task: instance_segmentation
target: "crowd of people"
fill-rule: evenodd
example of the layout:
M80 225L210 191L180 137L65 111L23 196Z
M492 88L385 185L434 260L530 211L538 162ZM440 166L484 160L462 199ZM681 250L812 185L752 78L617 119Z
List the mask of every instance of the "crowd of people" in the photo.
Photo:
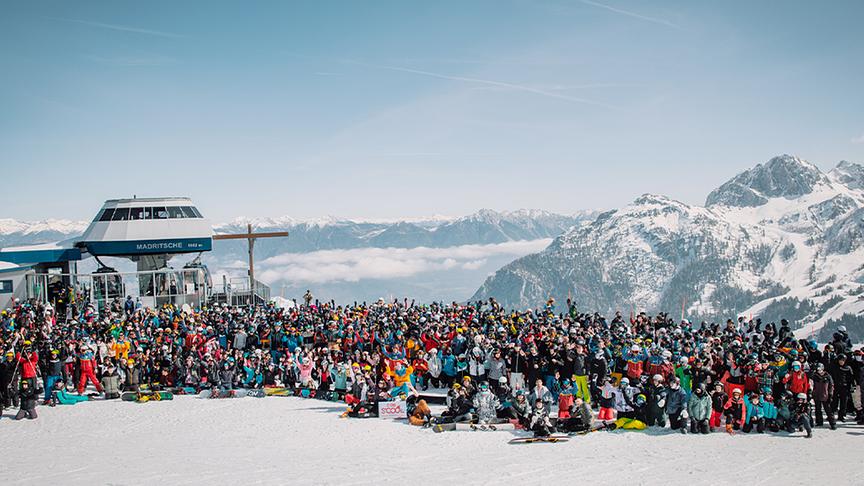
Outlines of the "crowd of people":
M116 399L122 391L273 388L313 390L348 403L350 417L375 416L380 401L407 400L411 424L424 425L457 422L486 424L511 423L540 435L588 430L600 423L631 429L658 427L703 434L716 430L751 433L810 431L827 423L831 430L851 417L864 424L861 396L864 373L862 348L855 349L841 326L827 345L796 338L785 319L779 325L742 317L722 323L677 321L662 313L604 317L597 313L583 313L570 301L560 307L552 300L535 310L506 310L493 299L482 302L420 305L406 299L344 305L317 300L308 291L301 303L281 308L272 304L240 307L217 303L197 310L166 305L156 309L143 308L130 297L99 310L86 303L77 303L66 318L58 318L49 302L17 301L0 315L0 346L5 352L0 368L0 399L3 407L19 408L15 419L37 419L37 405L73 404L93 398ZM446 411L435 417L421 396L430 388L447 388Z

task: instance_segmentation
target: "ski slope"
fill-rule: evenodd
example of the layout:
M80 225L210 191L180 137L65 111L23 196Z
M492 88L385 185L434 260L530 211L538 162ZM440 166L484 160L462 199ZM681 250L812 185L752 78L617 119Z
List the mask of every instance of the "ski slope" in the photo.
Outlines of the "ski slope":
M594 481L598 484L764 484L864 484L864 473L859 464L864 427L843 424L836 433L817 428L813 439L805 440L802 434L729 436L723 432L705 436L685 436L669 431L637 432L601 432L571 438L568 443L516 445L506 443L519 432L450 432L438 434L399 422L376 419L339 419L342 408L338 403L280 397L209 400L177 396L173 401L146 404L94 401L73 406L39 407L39 420L12 422L8 409L0 422L0 484L332 484L336 485L395 484L563 484L576 478Z

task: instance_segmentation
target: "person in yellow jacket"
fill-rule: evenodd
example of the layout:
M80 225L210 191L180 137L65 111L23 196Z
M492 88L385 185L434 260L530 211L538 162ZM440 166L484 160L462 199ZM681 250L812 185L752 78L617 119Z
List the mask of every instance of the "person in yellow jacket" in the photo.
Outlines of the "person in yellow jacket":
M117 341L112 344L111 348L116 359L128 359L129 352L131 348L131 344L129 342L126 338L121 336Z

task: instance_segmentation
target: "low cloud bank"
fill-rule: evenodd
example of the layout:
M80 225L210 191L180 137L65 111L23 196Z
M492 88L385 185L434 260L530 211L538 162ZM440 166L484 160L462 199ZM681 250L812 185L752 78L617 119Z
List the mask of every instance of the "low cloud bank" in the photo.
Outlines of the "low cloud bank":
M308 253L287 253L266 259L257 264L256 278L269 284L283 280L315 283L338 282L355 282L365 279L382 279L411 277L422 273L457 270L473 271L482 267L490 257L509 256L516 258L542 250L552 242L551 238L525 241L514 241L497 244L481 245L467 245L444 248L417 247L408 249L398 248L369 248L338 250L325 250ZM237 262L224 269L227 273L232 274L246 266L243 262Z

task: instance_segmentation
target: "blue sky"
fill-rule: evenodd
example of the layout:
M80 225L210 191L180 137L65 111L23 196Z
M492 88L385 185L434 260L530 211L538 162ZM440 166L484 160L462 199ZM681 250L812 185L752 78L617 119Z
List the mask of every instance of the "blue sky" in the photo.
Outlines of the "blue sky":
M482 207L505 209L528 207L570 212L580 209L618 207L645 192L661 193L691 203L701 203L709 191L739 171L783 152L799 155L827 170L841 159L864 162L864 34L860 28L864 2L556 0L496 1L250 2L195 2L69 1L4 2L0 8L0 163L7 182L0 196L0 217L90 219L104 199L128 196L189 195L207 216L220 221L238 216L336 216L382 218L466 214Z

